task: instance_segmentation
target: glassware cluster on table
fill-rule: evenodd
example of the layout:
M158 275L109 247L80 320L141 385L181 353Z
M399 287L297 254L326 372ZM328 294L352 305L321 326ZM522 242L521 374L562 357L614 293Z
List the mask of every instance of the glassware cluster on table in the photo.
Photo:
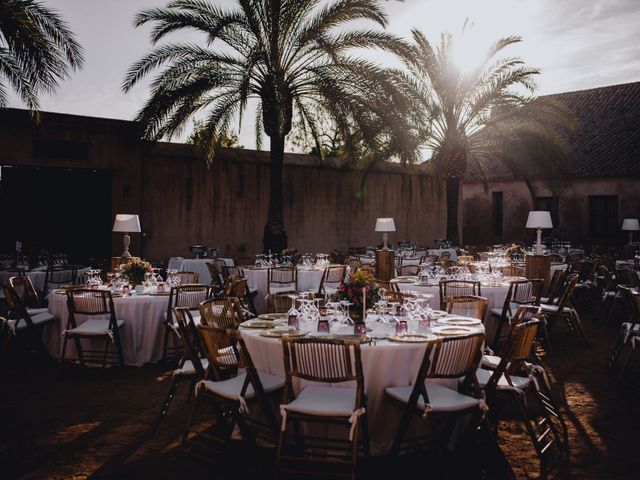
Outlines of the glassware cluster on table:
M474 262L475 272L472 273L468 267L463 265L457 266L452 266L447 269L440 265L423 263L418 274L419 284L428 285L436 285L441 280L465 280L480 281L482 285L489 286L499 286L503 284L504 280L504 276L498 267L494 267L488 262Z
M381 300L368 310L363 321L355 322L350 314L353 303L345 300L334 301L329 298L314 298L313 292L290 293L291 307L287 313L287 327L302 330L314 332L319 335L328 334L368 336L373 339L385 338L391 335L425 334L430 332L431 320L434 315L429 303L433 295L416 292L409 292L405 299L404 303Z
M101 270L97 269L91 269L86 272L86 277L85 286L89 288L94 288L107 289L116 294L133 294L135 290L133 289L127 276L120 271L110 272L106 274L107 283L104 283L101 277ZM181 281L177 270L168 269L166 282L159 273L159 269L154 268L152 272L145 273L145 277L141 286L144 288L137 294L157 294L170 292L172 287L180 285Z
M269 253L269 254L256 254L255 267L258 268L285 267L292 267L297 266L303 269L324 269L330 265L329 254L321 253L314 254L308 253L303 254L299 265L295 264L293 256L289 255L278 255Z

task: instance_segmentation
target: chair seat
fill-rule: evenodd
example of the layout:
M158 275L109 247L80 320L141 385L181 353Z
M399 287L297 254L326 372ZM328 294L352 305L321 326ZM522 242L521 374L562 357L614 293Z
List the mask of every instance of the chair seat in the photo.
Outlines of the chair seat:
M510 389L514 387L520 390L526 389L532 381L529 377L523 377L512 375L509 377L513 385L513 387L509 384L504 373L498 381L497 388L503 390ZM493 371L482 369L477 369L476 374L480 387L484 388L493 374Z
M319 386L306 386L295 399L284 407L287 411L300 414L314 416L351 417L354 411L357 407L355 403L356 397L356 388L350 388Z
M541 301L540 306L542 309L543 313L557 313L559 308L559 306L558 305L542 303Z
M541 297L540 299L540 303L543 304L553 304L551 303L550 302L550 297Z
M249 288L248 290L250 295L254 295L257 294L258 290L256 287L252 287L254 288Z
M28 311L29 315L33 317L34 316L43 313L48 312L48 309L46 308L27 308L27 313Z
M216 382L208 380L201 382L208 391L218 396L231 400L237 400L241 392L246 377L246 373L241 373L235 377L225 380ZM258 374L264 390L267 393L274 391L284 386L284 378L269 374L265 372L259 371ZM244 395L245 399L253 398L255 394L253 386L249 384Z
M496 369L499 364L501 360L501 357L494 355L488 355L484 354L481 361L481 365L490 369Z
M502 315L502 308L491 308L489 311L491 316L501 317Z
M178 368L173 371L173 376L182 376L195 375L196 371L191 360L186 360L181 368ZM206 358L201 360L202 365L205 370L208 368L208 361Z
M55 315L50 314L45 308L45 311L34 315L29 314L34 326L40 326L45 324L54 322L56 319ZM10 319L8 322L11 327L18 331L22 330L27 328L27 322L23 319Z
M292 284L285 284L281 286L277 286L271 285L269 288L269 292L270 294L286 292L294 292L296 291L296 287L294 283L290 283Z
M426 389L429 397L430 411L433 413L451 413L468 409L479 406L479 400L475 398L462 394L456 391L442 386L438 384L426 382ZM387 387L384 392L391 397L403 403L407 404L414 386L403 386L401 387ZM425 407L423 396L419 396L416 407L422 411Z
M67 330L65 333L70 335L85 336L101 336L108 335L109 324L109 320L103 319L102 320L96 319L90 319L75 328ZM124 325L124 320L116 320L118 330Z
M635 333L639 331L640 331L640 324L636 323L627 322L623 322L621 327L623 332L626 333L632 332Z
M201 322L200 317L200 312L197 310L191 310L191 314L194 321L195 325L200 325ZM163 312L163 318L166 322L167 318L167 312ZM173 317L173 320L175 324L175 317Z

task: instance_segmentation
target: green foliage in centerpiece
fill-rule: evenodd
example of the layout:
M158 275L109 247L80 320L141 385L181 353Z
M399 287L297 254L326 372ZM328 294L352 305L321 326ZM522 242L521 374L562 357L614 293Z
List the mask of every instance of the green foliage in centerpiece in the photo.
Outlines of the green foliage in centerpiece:
M127 277L130 283L135 284L140 284L144 281L146 273L153 271L150 263L138 257L132 257L126 264L122 265L121 269L121 273Z
M338 298L341 300L346 300L353 303L352 309L355 316L360 317L362 313L363 303L363 288L366 289L366 298L365 309L369 308L376 302L380 300L379 288L375 285L375 281L373 273L367 270L359 270L349 276L345 282L341 284L338 290Z

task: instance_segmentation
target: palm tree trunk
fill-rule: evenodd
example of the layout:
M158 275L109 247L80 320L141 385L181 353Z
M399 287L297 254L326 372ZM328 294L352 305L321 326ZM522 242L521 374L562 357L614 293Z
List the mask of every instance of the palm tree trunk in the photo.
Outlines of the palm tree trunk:
M287 248L287 236L284 225L283 206L284 201L283 196L283 175L284 153L284 136L278 137L274 135L270 137L270 194L268 215L268 219L264 228L263 243L264 252L280 253L283 249Z
M458 218L460 184L460 178L450 177L446 181L447 220L446 233L447 239L455 245L460 245Z

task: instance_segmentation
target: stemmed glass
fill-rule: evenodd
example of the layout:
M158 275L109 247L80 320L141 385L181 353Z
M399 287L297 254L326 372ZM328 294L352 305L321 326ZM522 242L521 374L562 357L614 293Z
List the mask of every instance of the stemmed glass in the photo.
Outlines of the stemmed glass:
M346 300L342 300L339 302L342 310L343 318L341 322L341 324L345 325L352 326L354 325L354 321L352 320L350 316L349 307L353 305L353 303Z

